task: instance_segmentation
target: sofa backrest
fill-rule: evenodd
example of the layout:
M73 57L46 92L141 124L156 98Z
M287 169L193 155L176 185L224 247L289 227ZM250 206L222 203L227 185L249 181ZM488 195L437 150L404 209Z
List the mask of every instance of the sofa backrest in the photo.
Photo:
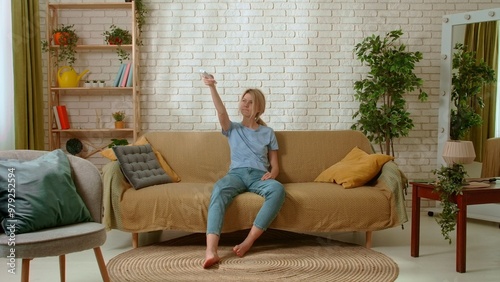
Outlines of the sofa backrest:
M324 170L339 161L356 146L368 153L373 153L369 140L360 131L346 130L336 130L332 131L276 131L279 147L280 174L277 179L282 183L303 182L311 182ZM219 132L149 132L145 135L151 145L161 153L172 168L180 177L182 182L215 182L226 174L230 163L230 154L227 139Z

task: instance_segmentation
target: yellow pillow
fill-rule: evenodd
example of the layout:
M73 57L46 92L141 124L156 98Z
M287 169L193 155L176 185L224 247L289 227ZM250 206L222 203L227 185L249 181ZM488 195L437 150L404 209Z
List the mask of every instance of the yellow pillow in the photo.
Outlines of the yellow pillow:
M180 182L180 178L175 172L168 164L159 151L158 151L152 147L153 151L155 154L159 162L161 167L162 167L172 180L174 182ZM101 151L101 155L113 161L117 160L116 156L113 151L112 148L108 148ZM149 144L148 140L143 136L142 136L133 144L128 145L142 145Z
M394 159L392 156L381 154L369 154L365 152L357 147L355 147L339 162L333 165L321 173L315 180L315 182L331 182L340 184L345 188L352 188L362 186L372 179L378 174L385 163Z

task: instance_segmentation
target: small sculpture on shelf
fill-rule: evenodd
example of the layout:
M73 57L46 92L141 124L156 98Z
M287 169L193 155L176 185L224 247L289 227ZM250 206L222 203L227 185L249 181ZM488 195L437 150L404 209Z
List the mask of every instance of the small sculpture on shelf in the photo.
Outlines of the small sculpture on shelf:
M115 128L120 129L120 128L124 128L124 120L126 116L124 111L118 111L113 113L112 114L112 115L115 121Z

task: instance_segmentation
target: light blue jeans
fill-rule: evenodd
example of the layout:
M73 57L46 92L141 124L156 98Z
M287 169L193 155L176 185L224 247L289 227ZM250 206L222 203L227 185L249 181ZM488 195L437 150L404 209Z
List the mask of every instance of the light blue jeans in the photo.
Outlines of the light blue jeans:
M253 225L265 231L277 215L285 199L285 189L281 183L273 179L261 181L261 177L267 172L251 168L237 168L229 171L225 176L215 183L212 193L210 203L208 210L207 229L207 234L213 234L220 235L225 215L226 209L236 196L244 192L252 192L264 197L265 200L254 221Z

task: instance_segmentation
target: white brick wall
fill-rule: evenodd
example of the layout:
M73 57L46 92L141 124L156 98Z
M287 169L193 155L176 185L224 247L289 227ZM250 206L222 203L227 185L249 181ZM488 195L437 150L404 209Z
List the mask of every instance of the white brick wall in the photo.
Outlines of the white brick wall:
M423 51L424 59L417 65L416 74L425 80L424 88L430 96L427 103L418 102L416 97L407 97L415 126L409 137L396 140L397 162L409 178L429 178L436 165L439 79L439 62L441 38L441 19L443 15L498 6L495 0L391 0L317 0L313 1L299 0L292 1L276 0L200 0L184 1L144 0L149 12L142 37L144 45L141 49L142 127L143 131L170 130L204 130L213 131L219 128L208 90L200 81L198 70L202 68L215 75L221 95L233 119L237 120L237 101L243 90L250 87L261 88L266 94L268 105L263 119L276 130L323 130L348 129L353 124L352 117L358 106L354 99L353 83L363 77L367 70L354 58L353 47L365 37L375 33L382 35L389 31L401 28L405 34L403 40L411 51ZM123 108L131 103L127 97L119 95L108 97L72 97L66 103L71 107L72 123L79 122L84 126L95 123L94 107L102 107L105 126L111 127L110 111ZM76 11L70 13L71 22L82 28L79 34L88 43L102 42L102 31L112 23L126 25L130 20L124 12L95 13ZM81 54L76 64L76 70L91 69L90 79L104 79L111 83L119 63L113 52L103 55ZM42 28L45 32L45 0L40 0ZM100 166L107 161L95 156L92 160ZM63 2L86 2L82 0L64 0Z

